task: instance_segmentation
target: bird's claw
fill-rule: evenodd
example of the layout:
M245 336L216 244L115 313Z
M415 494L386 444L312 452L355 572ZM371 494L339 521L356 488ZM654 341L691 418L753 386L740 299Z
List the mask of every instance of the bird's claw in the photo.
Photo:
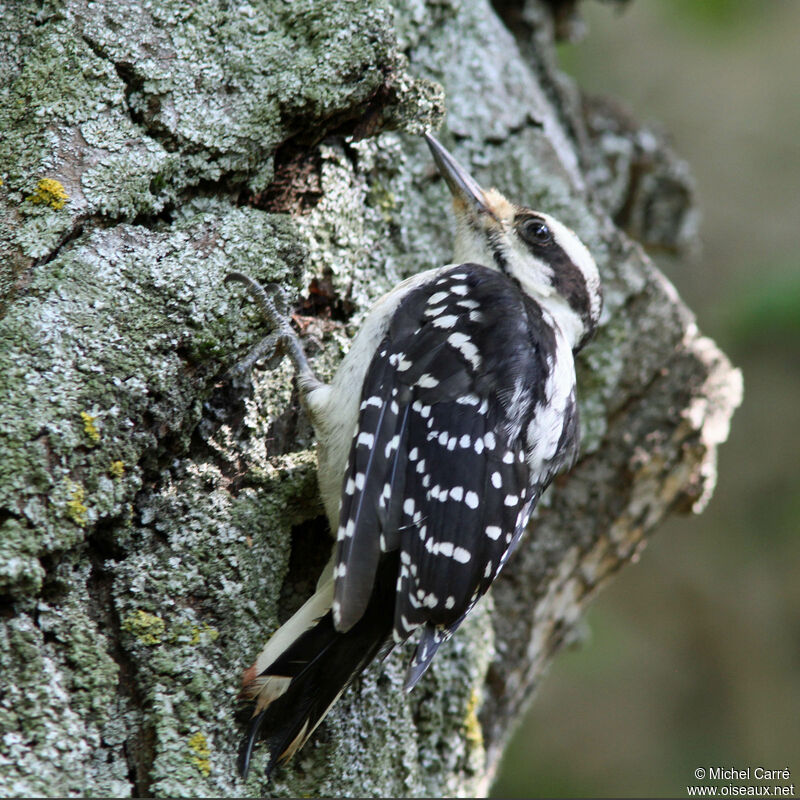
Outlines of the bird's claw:
M312 372L305 355L299 338L289 323L288 314L289 304L285 292L278 284L272 283L263 286L247 274L238 272L230 272L225 277L226 284L234 281L243 283L269 325L271 333L257 344L246 357L232 368L230 373L243 373L272 351L267 360L267 366L270 370L277 367L284 355L288 355L296 366L301 384L307 390L321 384Z
M238 282L243 283L254 302L258 305L270 328L274 330L290 329L286 318L288 309L288 301L281 287L275 283L270 283L264 286L247 274L234 271L227 274L224 279L224 283Z

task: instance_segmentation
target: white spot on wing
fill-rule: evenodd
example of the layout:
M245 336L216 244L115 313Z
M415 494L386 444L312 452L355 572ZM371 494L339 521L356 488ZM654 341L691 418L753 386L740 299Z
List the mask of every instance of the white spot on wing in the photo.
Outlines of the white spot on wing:
M453 558L460 563L466 564L470 561L471 555L467 549L460 547L456 547L453 552Z
M458 317L454 315L443 315L433 320L433 325L438 328L446 329L454 327L458 321Z
M470 363L474 369L479 369L481 362L481 358L477 348L470 338L465 334L460 332L456 332L449 335L447 340L449 344L456 348Z
M431 317L435 317L441 314L448 309L448 305L441 305L443 306L432 307L428 307L425 312L425 316Z
M359 433L356 444L359 445L363 445L370 448L374 445L374 434L364 431Z
M423 388L433 388L439 385L439 380L427 373L425 373L417 380L417 385ZM423 413L422 416L428 416Z
M465 298L457 301L456 305L463 308L470 310L479 308L480 304L476 300L469 298Z
M486 535L493 540L497 540L500 536L502 532L501 528L497 526L487 526L485 530Z

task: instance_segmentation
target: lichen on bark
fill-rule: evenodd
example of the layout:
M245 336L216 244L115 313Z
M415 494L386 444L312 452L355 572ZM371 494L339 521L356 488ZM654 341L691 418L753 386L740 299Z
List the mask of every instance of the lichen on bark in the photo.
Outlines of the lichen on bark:
M18 4L5 8L0 44L0 314L0 671L0 793L6 795L101 794L114 795L462 795L485 791L514 717L599 586L635 553L664 514L704 502L713 487L714 456L738 400L739 378L638 246L617 229L677 246L691 238L691 185L674 155L627 123L607 124L554 69L552 3L527 2L522 23L482 2L261 2L239 5L164 0L147 4L50 0L37 9ZM602 330L579 364L585 453L574 471L554 486L510 568L409 698L402 693L404 651L371 668L348 691L304 751L265 788L257 759L247 785L234 776L236 680L268 635L308 594L331 545L316 491L312 430L300 411L289 365L233 376L227 371L264 332L257 314L222 278L232 269L283 285L318 373L330 377L371 301L399 279L449 259L450 227L445 189L436 178L418 131L442 123L445 96L448 114L443 136L480 179L573 225L596 256L607 288ZM655 224L635 209L662 190L669 194ZM629 158L615 175L607 150L627 143ZM629 188L646 155L649 179Z

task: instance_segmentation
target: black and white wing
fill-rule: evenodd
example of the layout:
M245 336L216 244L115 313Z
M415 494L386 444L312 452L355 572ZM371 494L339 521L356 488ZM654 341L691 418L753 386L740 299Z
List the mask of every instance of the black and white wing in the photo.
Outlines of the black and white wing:
M436 281L410 291L395 311L387 334L377 348L364 381L359 419L344 481L337 544L333 611L336 628L346 632L361 618L370 600L379 563L389 557L397 560L393 640L404 641L420 626L425 628L409 672L407 686L412 686L426 669L439 644L452 633L491 584L519 540L540 493L553 473L533 474L527 455L537 436L537 414L544 408L556 347L553 330L544 320L540 308L501 273L479 265L467 264L444 269ZM558 451L571 457L578 439L574 401L559 437Z

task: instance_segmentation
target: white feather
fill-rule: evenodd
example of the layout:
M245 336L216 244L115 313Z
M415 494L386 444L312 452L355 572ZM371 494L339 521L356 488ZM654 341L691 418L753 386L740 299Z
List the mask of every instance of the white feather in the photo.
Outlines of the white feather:
M248 672L255 676L246 683L245 692L249 693L248 687L254 684L258 677L267 669L304 633L315 625L321 617L325 615L332 606L334 585L333 572L333 557L331 557L318 581L316 593L283 625L270 638ZM263 688L272 689L266 684ZM288 683L281 693L288 688Z

